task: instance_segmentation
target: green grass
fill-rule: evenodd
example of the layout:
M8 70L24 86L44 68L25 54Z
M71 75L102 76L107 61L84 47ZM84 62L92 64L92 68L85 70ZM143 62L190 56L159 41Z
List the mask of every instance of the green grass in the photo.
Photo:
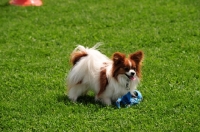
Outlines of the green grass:
M200 131L200 65L200 0L108 0L101 0L97 1L89 0L43 0L44 5L40 7L26 7L10 6L7 0L1 0L0 5L0 104L0 131L135 131ZM140 49L145 52L145 57L143 71L143 78L139 89L142 93L145 99L139 105L128 108L116 109L115 106L105 107L99 103L95 103L93 93L79 99L78 103L71 103L65 95L66 88L65 85L65 78L71 66L69 63L69 55L78 43L90 47L99 42L105 43L99 49L108 56L110 56L117 51L123 52L128 54Z

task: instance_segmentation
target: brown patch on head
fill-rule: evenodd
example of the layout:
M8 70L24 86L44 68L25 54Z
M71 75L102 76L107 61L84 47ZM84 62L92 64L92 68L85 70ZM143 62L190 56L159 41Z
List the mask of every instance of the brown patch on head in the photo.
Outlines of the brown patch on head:
M119 71L122 70L120 68L124 66L125 56L126 58L125 54L119 52L115 52L117 53L114 53L112 58L113 62L113 66L112 73L113 77L117 80L117 78L118 74L122 72L123 71Z
M103 69L100 73L100 91L99 89L98 96L99 96L105 91L108 84L108 80L106 74L106 69Z
M143 58L143 56L144 56L142 51L137 51L139 52L136 52L132 54L130 54L129 58L126 58L125 54L120 53L118 52L114 53L112 58L113 62L113 66L112 73L113 77L117 80L117 76L120 74L124 74L130 70L134 70L139 78L141 77L141 62Z
M70 61L74 66L82 57L87 56L87 53L83 51L76 51L78 52L74 52L71 54Z
M128 58L126 58L124 63L124 67L123 67L126 72L127 72L131 69L133 69L133 71L136 67L136 66L135 62L131 60Z
M134 53L129 55L130 60L131 60L135 63L136 67L136 73L138 77L139 77L143 76L141 75L142 61L144 57L144 53L142 51L138 51Z

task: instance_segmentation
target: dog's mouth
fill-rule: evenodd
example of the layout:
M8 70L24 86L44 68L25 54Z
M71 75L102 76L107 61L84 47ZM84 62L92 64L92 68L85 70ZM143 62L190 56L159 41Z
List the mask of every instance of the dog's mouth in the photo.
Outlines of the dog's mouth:
M131 80L135 80L137 79L133 76L130 76L126 74L125 75Z

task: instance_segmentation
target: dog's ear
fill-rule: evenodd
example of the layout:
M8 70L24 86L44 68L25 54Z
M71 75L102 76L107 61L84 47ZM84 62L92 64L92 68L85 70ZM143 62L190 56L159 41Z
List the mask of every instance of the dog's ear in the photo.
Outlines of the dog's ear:
M119 53L121 52L117 52L113 54L112 60L114 61L114 65L116 65L124 62L125 56L126 58L125 54Z
M142 51L138 51L132 54L130 54L129 58L137 63L139 63L143 60L144 56L144 53Z

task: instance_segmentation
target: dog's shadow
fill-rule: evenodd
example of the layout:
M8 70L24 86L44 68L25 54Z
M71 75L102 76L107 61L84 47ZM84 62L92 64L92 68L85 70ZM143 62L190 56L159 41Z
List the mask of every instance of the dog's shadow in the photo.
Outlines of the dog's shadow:
M59 102L63 102L66 106L67 105L75 103L85 105L91 105L89 104L98 105L100 107L106 107L106 105L104 105L99 101L95 101L95 100L94 96L90 95L86 95L82 96L79 97L76 102L71 101L68 97L67 95L60 95L57 97L57 101Z

